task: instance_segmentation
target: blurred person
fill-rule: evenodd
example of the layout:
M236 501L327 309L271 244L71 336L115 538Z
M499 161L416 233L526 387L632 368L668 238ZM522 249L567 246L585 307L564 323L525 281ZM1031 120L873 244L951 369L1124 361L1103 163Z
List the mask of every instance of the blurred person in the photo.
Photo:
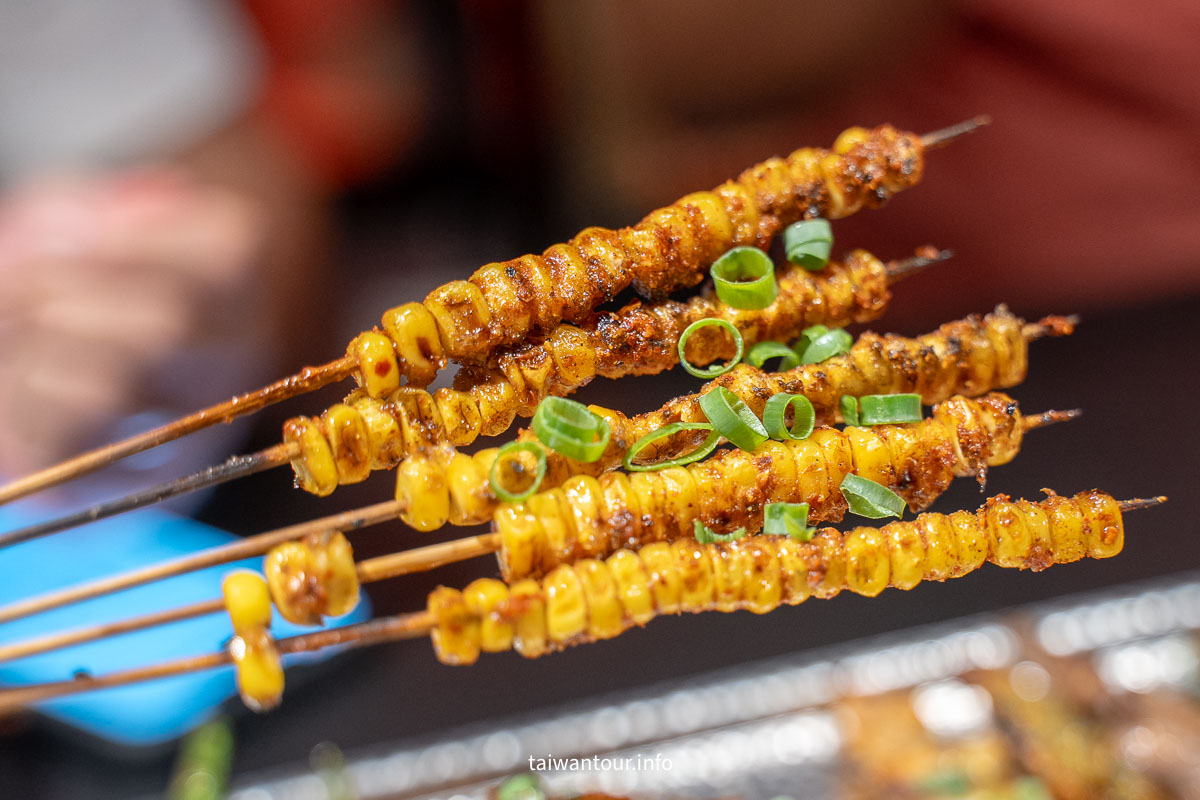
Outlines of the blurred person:
M116 0L108 4L54 0L0 7L0 261L0 421L0 474L15 477L273 379L311 356L318 326L295 324L320 313L329 225L326 205L331 192L399 158L420 133L424 111L420 49L405 6L387 2L315 3ZM237 448L237 436L227 428L111 469L91 482L93 494L115 492L140 464L162 469L168 456L174 473L219 460Z

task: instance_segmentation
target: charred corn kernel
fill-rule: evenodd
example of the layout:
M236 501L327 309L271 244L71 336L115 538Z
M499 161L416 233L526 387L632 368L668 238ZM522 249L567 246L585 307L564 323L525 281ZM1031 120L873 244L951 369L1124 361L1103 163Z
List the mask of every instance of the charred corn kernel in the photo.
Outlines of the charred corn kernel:
M356 359L358 366L356 377L362 386L371 397L382 398L400 386L400 371L392 340L383 334L375 331L361 333L350 342L347 353Z
M924 515L916 521L912 523L923 540L925 552L924 579L929 580L941 581L954 576L954 572L960 562L953 530L947 518L942 515Z
M569 325L562 325L557 327L547 340L546 344L554 363L557 380L568 386L583 386L596 376L597 348L592 340L593 336L577 327Z
M680 608L685 611L708 607L712 604L716 587L716 578L714 574L714 564L708 549L694 540L681 539L670 544L679 574L680 594Z
M512 384L499 371L487 371L485 378L472 386L472 395L478 406L482 423L479 434L483 436L493 436L501 434L507 430L515 417L519 402Z
M284 687L284 674L278 651L269 635L264 630L260 629L252 633L234 636L230 641L228 649L235 666L235 674L240 696L246 706L256 712L266 711L279 705Z
M756 536L747 540L743 545L747 552L748 569L744 583L744 608L752 613L759 614L767 613L780 605L782 598L782 585L780 563L774 546L769 542L760 542Z
M283 543L271 549L264 558L264 570L272 598L282 617L295 624L320 624L325 616L339 616L353 610L358 600L359 584L351 546L340 531L308 536L303 540Z
M338 484L338 472L330 446L317 421L306 417L298 417L290 420L285 424L283 438L285 443L294 443L299 446L300 454L290 462L296 477L297 485L305 491L320 496L326 496L332 493Z
M446 440L455 447L464 447L473 443L480 434L483 425L483 421L478 402L470 393L444 387L436 390L433 395L439 413L443 421Z
M1031 547L1026 566L1035 571L1040 571L1056 563L1048 516L1045 510L1037 504L1024 500L1019 500L1015 503L1031 539Z
M604 494L603 506L604 523L609 532L609 539L612 546L618 548L622 547L635 548L641 543L642 527L642 511L628 476L621 472L607 472L598 479Z
M461 453L456 453L447 464L445 475L449 505L448 518L453 525L468 525L482 523L488 519L492 504L490 494L487 490L488 476L471 456Z
M271 620L271 598L265 578L259 574L248 570L237 570L227 574L222 583L222 591L227 611L230 616L234 631L240 633L269 627Z
M448 664L473 664L478 658L480 647L480 620L470 612L460 591L445 587L438 587L428 597L427 610L434 617L434 625L431 631L431 639L439 660Z
M500 546L498 556L502 576L509 581L532 574L540 574L540 568L544 561L541 548L543 529L539 519L521 504L503 504L496 512L493 518L494 530L500 535Z
M1053 552L1058 563L1070 563L1088 556L1088 545L1083 513L1078 504L1069 498L1053 495L1043 500L1041 504L1047 511L1050 525Z
M843 544L846 566L846 588L855 593L870 597L877 596L891 581L890 560L887 556L887 545L880 531L874 528L858 527L846 533Z
M393 469L404 456L404 443L398 423L382 401L367 395L360 390L347 397L346 404L359 413L365 425L370 456L370 469L375 470Z
M406 386L398 389L389 397L391 407L400 427L407 453L435 460L442 464L448 461L453 451L445 437L445 426L432 396L424 390Z
M654 600L649 585L650 579L641 561L636 554L628 550L619 550L605 561L615 583L618 597L624 612L631 622L642 626L655 616Z
M325 616L336 617L348 613L357 606L359 595L359 582L351 545L342 532L334 532L319 538L319 546L315 546L318 568L323 575L326 599L325 606L321 613Z
M425 306L418 303L409 303L387 310L382 319L383 327L394 346L400 370L406 377L409 385L420 386L428 385L445 364L445 355L439 328L442 322Z
M586 605L589 637L596 639L605 639L614 637L625 629L624 615L618 592L618 588L605 562L593 559L584 559L576 563L574 570L580 581Z
M1014 504L1010 502L1006 496L999 496L988 503L986 512L988 529L991 535L991 561L1003 567L1025 567L1032 548L1033 539L1025 524L1022 516Z
M442 527L450 517L450 499L444 471L430 459L421 457L409 457L398 467L395 499L405 505L400 517L404 523L420 531L431 531Z
M780 537L774 542L780 565L781 577L782 602L793 605L798 605L810 597L812 592L808 576L808 545L787 537Z
M711 607L723 612L731 612L741 608L744 596L746 575L749 567L747 553L737 540L723 545L720 549L712 551L713 594ZM690 607L684 603L683 608L687 611L698 611L707 610L708 606L704 605Z
M657 542L641 547L637 555L642 562L649 579L649 585L655 607L660 614L668 614L679 613L682 589L682 580L676 565L676 556L669 543Z
M369 476L371 469L370 439L366 424L357 410L345 404L335 404L325 411L322 417L323 426L325 430L337 472L337 480L340 485L352 484L363 481Z
M509 588L508 614L514 621L514 649L524 657L535 658L547 652L548 646L545 599L540 584L532 579L525 579L515 583Z
M846 427L844 433L850 445L855 474L886 486L896 485L896 478L892 463L892 454L883 437L874 428L860 427Z
M577 558L576 538L568 520L568 513L565 509L567 500L562 489L553 489L530 497L528 507L532 515L540 523L541 531L534 534L544 542L544 550L538 547L537 572L544 572L559 564L574 562Z
M909 523L886 525L882 530L887 545L892 586L905 590L915 587L923 579L925 564L925 547L919 532Z
M1123 525L1121 513L1114 499L1102 493L1094 491L1075 496L1082 510L1087 533L1088 555L1094 558L1106 558L1116 555L1123 547Z
M815 534L808 544L816 551L815 563L809 562L809 580L813 590L813 596L822 599L836 596L846 585L846 563L841 534L833 529L826 528Z
M542 584L546 602L546 628L549 640L557 644L563 644L583 635L588 628L588 611L583 586L579 576L569 565L563 565L550 572L543 580Z
M606 555L609 551L609 538L603 522L602 510L603 492L597 480L588 476L577 476L568 480L562 487L570 526L573 530L578 554L585 556Z
M668 501L669 519L673 520L672 537L683 535L693 530L692 521L697 518L700 506L698 498L699 491L692 473L682 467L669 467L656 473L663 483ZM730 475L730 481L738 480L738 475Z
M470 583L463 591L463 600L468 611L479 619L480 647L483 652L501 652L510 649L513 643L514 627L504 612L509 599L509 589L502 581L490 578L481 578Z
M456 359L471 357L481 344L486 349L494 343L494 337L490 335L491 313L478 286L468 281L456 280L443 285L428 295L423 304L434 318L441 342L449 356ZM388 320L385 316L384 324L386 329Z
M978 568L988 557L990 550L990 544L985 532L981 530L975 514L969 512L959 511L949 515L947 519L954 533L959 562L957 574L960 575Z
M868 141L872 133L868 129L861 127L853 127L847 129L840 134L835 141L832 150L839 155L844 155L850 152L854 148Z

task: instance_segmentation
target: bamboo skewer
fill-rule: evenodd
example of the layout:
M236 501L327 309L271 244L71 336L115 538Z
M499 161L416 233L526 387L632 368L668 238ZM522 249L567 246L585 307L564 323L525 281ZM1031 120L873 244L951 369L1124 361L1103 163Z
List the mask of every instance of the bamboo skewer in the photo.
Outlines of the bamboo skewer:
M0 691L0 716L36 702L71 694L126 685L159 678L195 672L231 663L227 652L220 651L97 676L83 675L70 680L17 687ZM281 654L314 651L333 646L356 646L415 638L426 635L434 628L434 616L425 610L382 618L344 627L300 635L278 640L276 645ZM1151 498L1139 498L1118 502L1121 513L1155 507L1167 501L1165 495Z
M0 623L9 621L185 572L264 553L277 544L324 531L357 529L393 518L400 513L401 504L395 500L257 535L238 542L151 567L62 590L0 608ZM360 562L357 567L359 581L367 583L431 569L448 564L499 550L499 537L495 533L463 538L398 552ZM120 622L87 627L64 633L58 633L0 647L0 662L162 624L218 611L223 607L218 599L167 612L158 612ZM1053 410L1022 417L1021 424L1026 432L1078 418L1083 411L1074 409L1065 411Z
M257 390L234 397L138 435L84 453L32 474L0 486L0 504L7 503L90 473L116 461L177 439L221 422L229 422L236 418L297 395L315 390L348 377L356 367L356 359L348 356L317 367L308 367L300 372Z
M316 367L309 367L260 389L239 395L143 433L94 449L0 486L0 505L19 499L92 472L114 462L204 429L220 422L227 422L286 399L315 390L348 377L357 368L357 361L351 354ZM990 117L981 116L923 135L920 140L924 149L937 149L990 123Z

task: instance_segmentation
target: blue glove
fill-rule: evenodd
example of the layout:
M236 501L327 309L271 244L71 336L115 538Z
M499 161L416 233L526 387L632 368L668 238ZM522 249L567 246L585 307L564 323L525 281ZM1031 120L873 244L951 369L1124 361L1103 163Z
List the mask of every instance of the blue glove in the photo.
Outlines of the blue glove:
M109 576L237 540L233 535L201 523L150 508L0 550L0 604L7 604L103 576ZM174 739L211 717L219 705L236 692L233 667L222 668L56 699L40 704L39 710L52 718L126 746L146 746ZM66 680L79 670L99 674L222 649L232 633L227 614L210 615L0 664L0 685ZM231 569L243 567L261 571L261 559L256 558L190 573L0 625L0 642L9 642L221 597L221 578ZM27 510L0 507L0 531L40 521ZM354 612L328 622L331 627L360 621L371 616L364 596ZM272 630L277 639L313 629L285 622L276 615ZM328 657L327 652L284 656L284 665Z

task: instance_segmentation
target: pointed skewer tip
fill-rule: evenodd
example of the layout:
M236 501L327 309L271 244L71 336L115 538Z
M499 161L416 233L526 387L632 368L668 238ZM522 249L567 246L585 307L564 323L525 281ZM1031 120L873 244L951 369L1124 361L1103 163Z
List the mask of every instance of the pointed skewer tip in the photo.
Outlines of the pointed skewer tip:
M888 262L885 269L889 282L893 283L917 273L932 265L946 261L954 256L954 251L947 249L938 250L932 247L919 250L917 255L901 260Z
M1136 498L1128 500L1118 501L1118 507L1123 512L1152 508L1166 503L1168 500L1167 496L1158 496L1150 498Z
M1083 409L1072 409L1068 410L1051 410L1038 414L1023 417L1023 426L1026 431L1076 419L1083 415Z
M927 149L933 149L943 146L956 139L990 124L992 120L988 114L974 116L970 119L954 125L925 134L921 138L922 145Z

